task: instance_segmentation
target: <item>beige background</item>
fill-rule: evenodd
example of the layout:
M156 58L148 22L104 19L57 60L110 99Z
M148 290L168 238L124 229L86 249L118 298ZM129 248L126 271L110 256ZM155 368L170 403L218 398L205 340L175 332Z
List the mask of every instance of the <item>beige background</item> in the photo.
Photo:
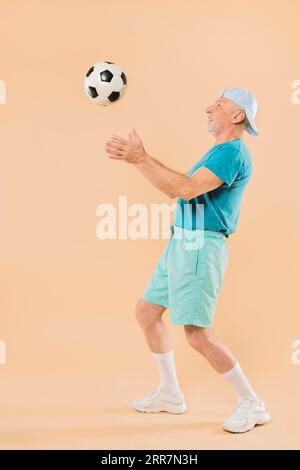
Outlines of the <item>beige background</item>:
M300 106L291 104L291 83L299 77L299 1L190 0L184 3L180 1L0 0L0 79L7 83L7 104L0 107L1 295L1 338L7 345L7 365L0 365L0 448L155 448L219 449L256 448L299 448L300 367L291 363L291 342L300 337L299 304L299 194L298 190ZM103 146L113 132L126 137L133 126L137 129L148 152L176 170L187 171L214 142L206 129L204 110L225 86L244 86L256 94L260 106L257 122L262 134L259 138L244 137L253 155L254 174L245 196L237 232L228 240L229 264L218 303L215 331L234 350L256 389L265 400L274 418L272 423L240 437L221 432L221 423L235 403L234 393L186 342L182 327L171 327L179 380L189 406L189 412L180 416L163 414L151 416L138 413L130 408L131 399L150 392L158 384L158 374L133 314L134 307L167 240L99 240L96 236L96 207L103 202L117 204L119 195L127 195L129 204L135 203L172 202L147 182L133 166L109 160ZM83 75L98 60L116 61L127 74L128 86L124 99L105 109L92 104L83 92Z

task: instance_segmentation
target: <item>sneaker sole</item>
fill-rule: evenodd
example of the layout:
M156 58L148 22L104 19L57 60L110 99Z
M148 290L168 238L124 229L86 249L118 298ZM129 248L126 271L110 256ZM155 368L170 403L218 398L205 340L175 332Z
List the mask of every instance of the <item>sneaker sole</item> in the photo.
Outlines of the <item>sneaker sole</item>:
M239 430L236 430L228 428L225 426L223 426L223 430L227 432L238 434L248 432L254 429L255 426L260 426L266 424L271 421L271 417L268 412L266 412L258 415L256 422L250 427L246 428L243 428Z
M169 412L167 413L177 414L181 414L187 411L187 407L185 403L184 403L180 405L167 404L163 404L152 406L146 408L137 404L133 402L132 401L132 405L134 409L140 412L150 413Z

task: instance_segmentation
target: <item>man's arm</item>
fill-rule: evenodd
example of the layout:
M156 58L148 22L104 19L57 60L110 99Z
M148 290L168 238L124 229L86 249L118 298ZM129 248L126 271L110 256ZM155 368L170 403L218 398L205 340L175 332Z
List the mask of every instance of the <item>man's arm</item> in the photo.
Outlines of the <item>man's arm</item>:
M179 197L174 194L173 193L164 191L169 197L173 199L174 198ZM184 175L188 175L189 171L185 171L187 172L183 173Z
M146 153L141 161L135 164L138 169L152 184L171 198L181 197L182 199L187 200L215 189L223 184L223 181L208 168L202 167L195 171L192 176L178 172L167 167Z
M134 128L129 135L129 141L119 136L113 135L106 145L106 150L110 158L117 160L122 160L135 165L138 169L152 184L172 198L179 197L189 200L197 196L213 190L222 185L225 182L216 175L212 170L203 166L196 171L192 176L178 172L167 167L157 160L152 157L146 152L142 141Z

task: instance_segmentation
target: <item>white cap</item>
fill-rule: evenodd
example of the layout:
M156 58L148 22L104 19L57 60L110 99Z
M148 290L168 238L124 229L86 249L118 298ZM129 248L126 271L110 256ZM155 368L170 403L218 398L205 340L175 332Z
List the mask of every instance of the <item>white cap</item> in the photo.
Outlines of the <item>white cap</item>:
M257 112L258 107L256 97L247 90L243 88L227 88L222 91L219 96L222 96L229 99L235 103L242 108L245 112L247 118L247 122L246 129L249 134L255 136L260 135L254 120Z

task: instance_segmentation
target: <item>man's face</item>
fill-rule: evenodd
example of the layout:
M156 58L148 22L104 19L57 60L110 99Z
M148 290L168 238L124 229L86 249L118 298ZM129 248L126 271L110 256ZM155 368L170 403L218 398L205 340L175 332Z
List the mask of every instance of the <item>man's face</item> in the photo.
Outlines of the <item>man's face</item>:
M220 132L224 131L230 128L242 118L241 112L242 110L232 101L227 98L223 97L219 97L214 104L210 105L206 110L208 121L208 130L211 134L216 135Z

